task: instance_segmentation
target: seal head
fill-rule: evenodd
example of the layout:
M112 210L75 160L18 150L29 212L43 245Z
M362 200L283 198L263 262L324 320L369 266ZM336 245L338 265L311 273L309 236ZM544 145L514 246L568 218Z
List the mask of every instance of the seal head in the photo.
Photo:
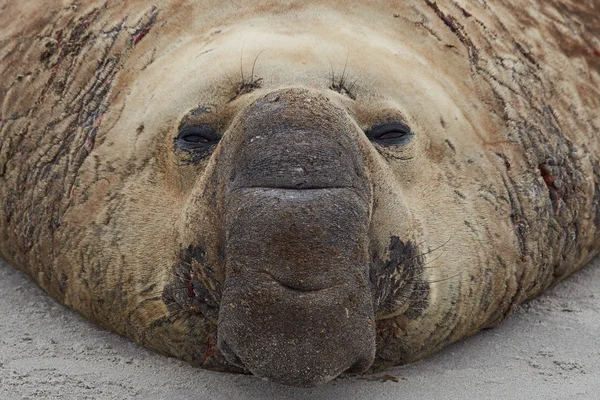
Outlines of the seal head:
M318 2L257 0L229 2L166 0L154 7L141 0L119 1L90 0L66 7L60 1L41 8L31 1L4 3L0 22L0 255L32 278L53 297L89 319L140 344L205 368L252 373L284 384L307 386L324 382L347 370L379 369L415 361L481 329L496 326L520 303L537 295L587 263L600 252L600 144L598 46L594 46L600 25L590 1L530 0L528 15L516 1L430 0Z

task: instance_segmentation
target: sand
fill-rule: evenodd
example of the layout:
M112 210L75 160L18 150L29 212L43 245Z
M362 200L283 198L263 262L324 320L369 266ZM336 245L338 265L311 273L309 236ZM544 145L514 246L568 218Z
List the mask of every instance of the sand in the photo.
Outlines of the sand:
M323 386L311 389L287 388L252 377L205 371L141 348L129 341L93 325L48 297L22 274L0 261L0 399L290 399L598 399L600 388L600 259L544 295L518 308L514 314L498 328L482 332L418 363L391 369L382 374L360 378L341 378Z

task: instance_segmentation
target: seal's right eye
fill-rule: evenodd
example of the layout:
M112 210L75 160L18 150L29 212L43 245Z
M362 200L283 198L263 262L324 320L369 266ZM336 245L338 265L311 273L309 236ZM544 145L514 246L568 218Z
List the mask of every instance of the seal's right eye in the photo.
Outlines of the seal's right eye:
M201 125L199 126L187 126L180 128L176 141L177 146L183 149L188 150L203 149L218 143L221 137L209 126Z
M411 140L414 135L411 130L406 124L399 122L393 123L386 123L372 128L366 132L367 137L372 141L384 146L392 146L405 145Z

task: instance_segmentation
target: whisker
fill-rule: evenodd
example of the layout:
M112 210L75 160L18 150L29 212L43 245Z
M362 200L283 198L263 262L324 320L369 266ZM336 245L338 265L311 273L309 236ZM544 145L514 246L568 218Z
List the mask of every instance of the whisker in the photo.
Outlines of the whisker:
M167 94L176 105L182 108L184 108L173 96L169 91Z
M412 293L426 293L430 292L430 289L415 289L410 292ZM421 301L425 299L423 299L418 299L415 301ZM410 300L415 300L412 298L410 298Z
M413 292L414 293L418 291L413 291L409 293L397 293L395 294L395 298L401 299L407 301L423 301L423 299L414 299L410 296ZM424 292L426 291L421 291Z
M410 246L407 246L407 245L403 247L402 251L399 255L398 257L402 257L406 252L408 248L409 249ZM406 260L402 259L398 265L397 264L396 268L401 265L406 261L410 261L412 259ZM390 252L391 250L391 243L390 245ZM389 265L389 263L388 263L385 265Z
M330 64L331 70L331 86L329 86L333 89L335 86L335 77L334 68L331 60L328 55L327 57L328 59Z
M243 70L243 51L246 41L246 39L245 38L241 48L240 55L240 69L242 84L245 84L245 82Z
M428 307L422 307L424 308L416 307L409 307L405 310L408 311L424 311L428 309Z
M235 87L236 86L230 76L226 71L223 71L231 86L231 87Z
M426 269L431 269L438 268L445 265L434 266L430 267L424 267L434 262L440 258L445 254L445 251L442 251L442 253L432 260L428 261L428 262L423 264L423 266L421 266L421 268Z
M348 50L347 55L345 62L344 68L342 74L342 76L340 82L340 87L342 88L344 87L344 83L346 75L346 71L348 62L349 55L349 51Z
M430 284L433 283L440 283L448 281L461 275L463 273L458 273L449 277L438 280L428 281L424 281Z
M253 84L254 82L254 74L255 66L257 61L260 56L266 49L263 49L263 50L259 52L257 56L255 58L252 67L251 73L251 77L250 84Z
M452 238L451 236L446 242L439 246L433 249L415 256L407 260L402 261L404 262L408 262L413 260L417 258L419 258L432 253L438 250L448 244Z
M352 85L347 89L348 92L352 92L353 89L358 81L359 81L360 77L358 78L356 78L356 79Z

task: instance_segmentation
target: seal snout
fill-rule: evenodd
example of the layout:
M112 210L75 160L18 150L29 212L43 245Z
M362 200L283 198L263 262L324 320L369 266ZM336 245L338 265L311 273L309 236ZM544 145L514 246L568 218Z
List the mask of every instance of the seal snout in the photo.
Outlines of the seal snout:
M370 189L361 152L353 136L356 128L347 114L324 98L301 89L290 89L257 101L244 111L243 123L234 128L225 155L232 168L221 175L223 233L225 244L225 276L218 323L218 341L222 352L231 364L242 366L254 374L280 383L297 386L311 386L329 381L345 371L360 372L370 368L375 352L375 325L369 271Z

